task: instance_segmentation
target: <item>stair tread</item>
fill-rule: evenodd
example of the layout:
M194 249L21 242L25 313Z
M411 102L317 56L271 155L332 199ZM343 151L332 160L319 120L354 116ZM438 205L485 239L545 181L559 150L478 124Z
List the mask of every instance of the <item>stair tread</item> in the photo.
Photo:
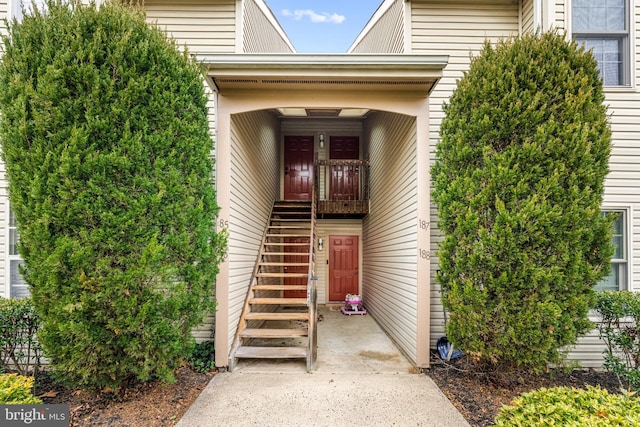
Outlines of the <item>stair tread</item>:
M282 237L289 238L287 237L305 238L309 238L309 235L307 234L284 233L283 233L270 233L265 236L267 237Z
M302 267L307 266L310 264L307 262L296 263L290 262L292 263L282 262L259 262L260 267L261 266L274 266L295 267ZM295 253L291 253L287 255L296 256L300 256L299 254Z
M249 304L263 304L268 305L266 304L273 305L273 304L280 305L302 305L306 306L307 302L307 298L262 298L258 297L249 299Z
M304 291L308 290L306 285L293 285L271 284L264 284L262 285L253 285L252 288L254 290L266 290L264 291L273 290L283 290L300 291L300 290Z
M271 312L248 312L245 317L248 320L308 320L309 316L308 312L289 312L285 313Z
M258 273L257 272L256 277L280 278L306 278L308 277L308 273Z
M309 243L296 243L278 242L265 242L265 245L276 246L309 246Z
M307 252L302 253L300 252L263 252L263 256L284 256L288 255L297 256L308 256L311 254Z
M240 334L241 337L246 338L280 338L299 337L303 337L308 336L308 330L304 328L300 328L290 329L286 328L278 329L268 329L264 328L262 329L248 328L243 330Z
M272 212L272 217L275 217L279 215L285 215L289 216L294 215L300 216L303 215L308 218L311 219L311 214L310 210L304 210L306 211L300 210L290 210L286 211L282 210L284 211L276 211Z
M240 346L235 353L235 357L240 358L307 358L307 347L260 347Z

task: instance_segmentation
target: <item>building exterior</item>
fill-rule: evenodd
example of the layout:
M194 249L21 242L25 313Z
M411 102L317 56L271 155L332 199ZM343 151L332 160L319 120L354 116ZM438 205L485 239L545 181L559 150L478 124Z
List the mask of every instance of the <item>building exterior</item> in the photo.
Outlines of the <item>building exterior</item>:
M492 41L529 32L557 28L592 47L601 67L610 111L614 143L603 209L622 212L616 228L617 250L612 274L600 288L640 290L640 272L634 260L640 257L640 152L640 29L640 1L616 0L599 7L589 0L384 0L346 54L295 54L293 46L263 0L145 0L144 5L149 21L162 27L203 62L209 96L211 132L215 142L216 184L220 211L219 226L229 231L228 254L216 282L217 313L195 332L197 339L209 339L214 329L217 366L233 366L234 340L273 205L276 200L305 200L313 197L318 202L314 244L317 303L343 302L345 293L361 293L368 312L418 368L429 366L429 351L444 332L445 317L440 302L440 289L434 278L438 263L437 209L430 202L430 171L442 117L442 106L486 39ZM16 233L2 175L0 178L0 292L3 297L18 297L29 291L16 273L20 259L15 250ZM588 368L601 366L601 346L595 334L583 338L569 356ZM15 0L0 0L0 18L16 12ZM347 282L338 270L338 255L349 253ZM307 171L307 188L294 185L293 176ZM353 210L352 198L365 203Z

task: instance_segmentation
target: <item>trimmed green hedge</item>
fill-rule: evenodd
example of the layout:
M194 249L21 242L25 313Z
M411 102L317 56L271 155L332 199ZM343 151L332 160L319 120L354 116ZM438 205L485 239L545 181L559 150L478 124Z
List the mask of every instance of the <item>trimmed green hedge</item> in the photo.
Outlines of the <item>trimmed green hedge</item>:
M191 332L213 309L214 283L225 247L224 236L216 232L217 207L213 179L212 143L201 67L160 29L149 25L142 12L115 0L96 4L49 0L45 11L25 15L21 23L13 21L5 38L0 67L0 136L11 204L15 213L20 234L19 251L24 259L23 275L31 290L36 309L43 323L38 337L59 378L75 386L117 389L133 382L159 378L171 382L174 370L188 358L195 343Z
M549 363L557 363L563 358L562 349L593 328L587 314L595 302L594 286L607 271L613 250L611 242L612 217L601 215L600 209L611 146L611 138L601 81L596 62L592 55L562 34L551 32L501 40L495 46L487 42L479 56L475 57L446 105L433 170L433 199L438 208L439 227L445 235L438 252L440 270L437 279L443 290L443 302L450 315L446 330L449 340L468 356L493 368L500 366L544 370Z
M598 387L587 386L586 390L566 387L546 388L523 394L512 402L510 406L504 406L495 420L495 426L502 427L548 427L555 426L562 427L615 426L619 427L624 426L634 427L640 425L640 400L627 394L610 394L605 390Z
M0 377L0 404L39 404L43 402L37 397L33 396L32 392L34 381L34 377L27 377L16 374L2 374Z

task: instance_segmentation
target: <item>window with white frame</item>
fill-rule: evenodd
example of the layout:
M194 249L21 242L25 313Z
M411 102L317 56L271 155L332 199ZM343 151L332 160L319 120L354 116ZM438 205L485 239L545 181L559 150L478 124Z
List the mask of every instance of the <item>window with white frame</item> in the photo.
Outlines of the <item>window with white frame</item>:
M19 234L17 229L17 225L14 213L11 209L9 212L9 227L8 234L9 238L8 253L8 267L9 273L8 277L9 283L9 298L20 298L29 296L30 294L28 286L19 271L20 266L24 263L18 252L18 244Z
M629 0L572 0L572 18L571 25L573 38L579 43L583 43L587 50L591 50L598 64L599 70L605 86L626 86L630 84L630 72L631 74L629 35Z
M8 4L8 15L9 19L15 18L19 21L21 21L23 16L23 8L29 15L33 10L33 5L34 3L39 10L45 10L47 6L46 4L46 0L9 0L7 4Z
M627 215L626 211L611 210L606 212L614 213L617 215L613 225L613 235L612 240L615 250L611 260L611 270L609 274L595 285L594 290L622 290L627 289L628 264L627 251L627 226L626 228Z

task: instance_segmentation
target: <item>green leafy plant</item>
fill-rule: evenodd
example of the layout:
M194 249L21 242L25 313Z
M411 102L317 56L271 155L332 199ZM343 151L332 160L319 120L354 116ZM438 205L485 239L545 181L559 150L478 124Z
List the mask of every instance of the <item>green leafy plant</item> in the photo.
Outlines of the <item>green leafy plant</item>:
M437 278L443 289L443 304L451 312L446 333L455 346L490 369L501 366L541 370L563 358L562 348L593 327L586 314L595 302L594 285L607 271L613 250L611 243L612 218L601 214L600 210L611 145L611 139L601 81L595 59L589 53L556 31L500 41L495 47L487 43L458 84L444 111L435 164L432 170L434 200L438 207L439 225L445 236L439 248L440 271Z
M495 421L495 426L502 427L511 426L543 427L553 426L574 427L593 426L635 426L640 425L640 400L629 394L609 394L607 390L596 387L587 386L586 390L566 387L546 388L523 394L517 398L508 406L503 406Z
M158 28L148 26L143 13L116 1L86 4L80 1L49 1L45 10L26 14L21 22L10 22L0 66L0 138L9 186L8 191L20 234L19 251L24 259L23 275L31 290L35 308L43 323L38 337L59 379L76 386L117 388L128 383L156 378L172 382L174 370L189 356L194 342L191 331L214 307L211 301L214 283L225 245L225 237L215 231L216 206L213 179L212 147L201 68Z
M215 364L214 353L215 349L214 345L214 341L208 340L210 341L204 341L195 345L191 354L189 361L191 368L195 371L204 373L209 372L215 368Z
M0 404L39 404L43 402L38 398L33 396L32 392L34 381L34 377L28 377L16 374L0 374Z
M37 339L37 332L40 322L30 298L16 299L10 299L0 298L0 367L4 371L15 371L22 375L31 374L35 375L41 364L41 347Z
M623 386L640 392L640 294L628 291L603 291L598 294L596 310L601 319L597 324L600 338L607 344L604 351L605 359L604 368L615 373Z

